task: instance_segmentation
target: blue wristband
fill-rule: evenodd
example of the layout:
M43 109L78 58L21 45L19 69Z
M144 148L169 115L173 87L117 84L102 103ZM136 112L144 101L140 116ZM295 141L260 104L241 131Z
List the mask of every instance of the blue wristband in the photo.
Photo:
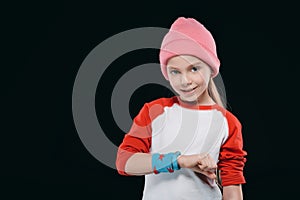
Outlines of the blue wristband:
M178 151L174 153L173 156L172 161L172 165L174 170L179 170L180 168L179 164L178 166L177 158L182 154Z
M167 172L172 173L176 170L179 170L180 168L177 161L178 156L182 154L178 151L174 153L162 154L156 153L152 154L152 168L154 173L157 174L161 173L162 172Z

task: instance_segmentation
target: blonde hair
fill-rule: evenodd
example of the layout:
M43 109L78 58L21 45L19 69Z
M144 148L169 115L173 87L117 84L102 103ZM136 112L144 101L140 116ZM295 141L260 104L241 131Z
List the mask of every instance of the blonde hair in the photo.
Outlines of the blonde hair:
M210 78L210 80L208 86L208 93L211 98L220 106L224 108L226 108L226 106L216 86L214 82L213 78Z

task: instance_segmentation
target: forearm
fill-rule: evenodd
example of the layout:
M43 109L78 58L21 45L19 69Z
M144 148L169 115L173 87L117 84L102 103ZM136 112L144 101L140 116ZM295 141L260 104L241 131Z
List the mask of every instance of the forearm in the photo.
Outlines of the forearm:
M205 154L185 155L180 156L180 152L171 152L173 153L163 154L137 153L135 153L126 161L125 168L125 173L129 175L144 175L152 173L168 172L172 172L181 168L189 168L197 172L202 173L210 178L214 179L216 176L214 172L217 166L209 155Z
M152 167L152 155L148 153L134 153L127 161L125 167L125 172L130 175L144 175L149 174L153 172Z
M242 186L240 185L230 185L228 186L224 186L223 189L223 200L243 200Z
M152 154L146 153L134 153L127 161L125 167L125 172L130 175L143 175L153 173L152 164ZM178 164L181 168L186 167L188 167L183 163L186 162L185 156L180 156L178 159Z

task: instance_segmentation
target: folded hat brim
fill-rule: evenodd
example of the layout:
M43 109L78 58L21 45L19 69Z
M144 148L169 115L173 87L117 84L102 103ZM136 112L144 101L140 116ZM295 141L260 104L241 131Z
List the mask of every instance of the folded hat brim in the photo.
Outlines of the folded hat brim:
M208 50L205 46L201 44L189 37L183 34L177 32L176 34L172 33L172 37L167 37L167 38L162 45L160 52L160 61L164 77L168 80L168 78L166 70L166 66L169 59L175 56L182 55L191 55L197 57L204 62L210 66L212 70L212 77L214 77L218 74L219 70L220 63L219 59L215 57L213 53Z

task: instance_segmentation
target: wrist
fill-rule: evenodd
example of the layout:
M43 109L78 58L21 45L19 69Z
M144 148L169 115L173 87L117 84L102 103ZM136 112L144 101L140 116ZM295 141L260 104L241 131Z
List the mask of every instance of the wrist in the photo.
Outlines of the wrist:
M175 170L179 170L181 168L179 164L178 163L178 157L182 154L178 151L172 154L173 157L172 162L172 168Z
M180 166L178 163L178 158L181 154L178 150L177 152L173 152L165 154L155 153L152 154L151 162L153 173L158 174L162 172L167 172L172 173L176 170L180 170L181 167Z
M181 155L177 157L177 162L180 168L185 168L184 161L184 157L186 156L183 155Z

